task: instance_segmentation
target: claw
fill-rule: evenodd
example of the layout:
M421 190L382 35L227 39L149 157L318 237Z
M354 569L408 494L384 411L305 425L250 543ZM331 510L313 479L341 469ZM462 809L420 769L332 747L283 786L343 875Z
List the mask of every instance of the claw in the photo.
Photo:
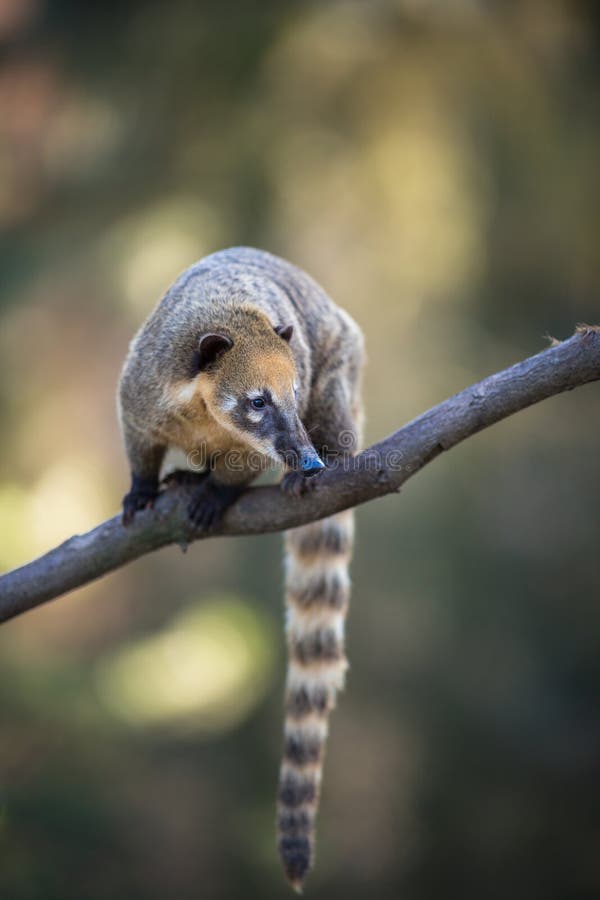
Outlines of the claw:
M126 526L130 525L138 511L148 508L152 508L158 492L149 489L147 490L132 490L124 497L123 502L122 524Z

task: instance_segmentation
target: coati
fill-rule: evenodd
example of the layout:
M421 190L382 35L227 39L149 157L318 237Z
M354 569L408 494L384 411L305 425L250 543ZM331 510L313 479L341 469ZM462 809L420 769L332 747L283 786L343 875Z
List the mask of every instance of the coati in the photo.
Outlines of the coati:
M168 447L175 446L190 454L201 452L206 464L193 491L188 513L195 524L210 530L258 473L264 460L276 460L286 467L280 489L298 496L319 481L313 478L329 461L355 453L360 440L362 413L360 389L364 339L358 326L307 274L282 259L262 251L243 247L224 250L206 257L184 272L167 292L132 341L120 381L118 410L131 471L131 488L123 503L123 523L129 524L137 511L153 503L158 491L161 466ZM345 676L344 627L350 588L348 569L353 544L353 513L349 511L287 532L285 539L286 629L289 659L285 699L285 736L278 797L278 848L291 886L299 890L313 860L315 823L329 716Z

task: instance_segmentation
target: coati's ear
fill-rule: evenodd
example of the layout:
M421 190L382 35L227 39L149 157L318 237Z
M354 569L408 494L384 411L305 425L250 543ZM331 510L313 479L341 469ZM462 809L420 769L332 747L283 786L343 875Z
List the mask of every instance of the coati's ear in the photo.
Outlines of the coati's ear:
M223 353L230 349L233 345L233 341L225 335L216 333L207 333L200 338L198 350L197 363L198 370L201 371L205 369L214 362Z
M285 326L282 325L274 327L274 331L285 341L289 343L293 333L293 325L289 325Z

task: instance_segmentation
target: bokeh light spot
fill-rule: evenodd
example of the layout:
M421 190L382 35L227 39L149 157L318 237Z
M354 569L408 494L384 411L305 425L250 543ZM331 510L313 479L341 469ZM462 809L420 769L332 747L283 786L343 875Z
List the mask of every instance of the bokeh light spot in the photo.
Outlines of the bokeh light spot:
M230 729L246 718L264 694L272 667L273 657L268 624L245 602L232 596L188 607L160 632L131 642L100 662L97 672L96 685L101 701L110 712L123 722L134 727L172 727L214 733Z

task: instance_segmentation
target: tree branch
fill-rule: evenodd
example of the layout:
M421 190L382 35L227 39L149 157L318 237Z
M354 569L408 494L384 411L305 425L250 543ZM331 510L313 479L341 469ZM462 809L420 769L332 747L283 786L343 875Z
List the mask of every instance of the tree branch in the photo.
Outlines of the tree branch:
M261 534L296 527L398 490L402 484L442 452L501 419L542 400L600 378L600 326L579 326L573 337L488 378L437 405L358 456L320 475L317 490L297 499L283 495L276 486L250 488L227 512L219 530L206 534L193 529L186 514L190 488L174 487L162 492L153 509L139 512L130 526L124 528L118 515L84 535L77 535L37 559L0 577L0 621L5 621L95 579L147 553L174 542L183 546L202 537Z

